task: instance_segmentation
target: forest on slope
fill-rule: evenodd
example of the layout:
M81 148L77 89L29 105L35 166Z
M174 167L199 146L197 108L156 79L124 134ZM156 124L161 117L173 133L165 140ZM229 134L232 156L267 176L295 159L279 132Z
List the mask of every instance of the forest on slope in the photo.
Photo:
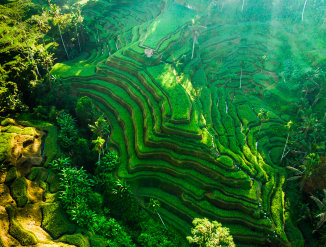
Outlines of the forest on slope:
M96 1L0 1L0 104L1 126L0 138L1 189L5 199L1 205L4 229L0 234L0 246L48 244L86 246L189 246L185 236L190 235L193 218L205 218L223 223L224 229L217 222L211 225L219 234L197 239L195 228L188 240L191 245L219 246L233 246L232 238L228 237L230 231L237 246L321 246L325 245L326 173L325 138L326 30L326 7L324 1L290 1L286 3L254 0L232 1L175 0L129 1L100 0ZM211 222L199 219L193 223L207 227ZM38 222L32 227L28 220ZM29 214L34 219L23 217Z

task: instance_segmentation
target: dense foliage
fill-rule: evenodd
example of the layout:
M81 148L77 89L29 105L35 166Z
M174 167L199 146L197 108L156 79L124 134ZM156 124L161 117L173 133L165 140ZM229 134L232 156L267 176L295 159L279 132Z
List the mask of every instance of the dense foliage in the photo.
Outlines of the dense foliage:
M187 237L188 241L195 246L206 247L235 247L232 236L230 234L228 228L222 226L222 224L216 221L210 222L207 218L201 219L196 217L193 221L194 228L191 231L193 235Z

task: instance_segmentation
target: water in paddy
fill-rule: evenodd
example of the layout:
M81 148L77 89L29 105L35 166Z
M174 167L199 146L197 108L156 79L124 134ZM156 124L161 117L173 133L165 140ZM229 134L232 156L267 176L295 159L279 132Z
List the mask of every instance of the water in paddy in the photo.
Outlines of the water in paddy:
M90 31L90 45L81 55L69 61L55 65L53 73L59 75L82 95L89 96L108 118L112 128L109 146L119 151L121 162L117 175L131 184L135 194L146 201L150 198L157 198L162 206L159 210L162 219L188 234L194 217L206 217L219 221L229 228L239 246L285 246L294 245L303 246L304 228L298 225L289 208L290 199L286 196L288 172L285 166L295 159L289 147L293 140L295 130L308 127L305 137L312 132L313 125L302 125L317 119L323 120L325 112L326 32L325 0L307 0L274 1L260 0L178 0L154 1L106 1L88 2L82 12ZM308 143L324 142L325 132L315 131Z

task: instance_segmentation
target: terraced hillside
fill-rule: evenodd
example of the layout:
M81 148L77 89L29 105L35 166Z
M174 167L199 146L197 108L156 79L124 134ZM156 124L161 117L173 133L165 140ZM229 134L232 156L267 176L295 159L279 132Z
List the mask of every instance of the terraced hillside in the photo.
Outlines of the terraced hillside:
M95 18L99 20L91 36L94 48L81 54L77 59L55 65L52 74L58 74L81 95L89 96L110 121L111 127L110 146L118 151L121 158L121 164L116 175L131 184L135 195L146 200L152 197L158 199L161 205L159 211L163 219L186 233L190 231L193 217L206 217L220 221L229 228L238 246L289 246L294 237L287 234L289 227L292 233L298 231L284 214L284 196L285 170L281 165L281 157L288 132L285 126L290 116L280 114L279 105L291 101L291 97L282 94L275 86L281 79L280 68L288 58L284 56L284 49L292 54L292 59L299 59L303 64L323 56L314 52L319 46L318 40L306 44L305 49L300 49L301 41L306 39L305 35L297 36L301 27L286 27L278 23L225 23L216 15L207 15L171 2L166 8L154 1L149 4L139 3L114 9L108 7L104 0L83 14L88 18ZM268 119L258 118L261 108L268 112ZM274 97L274 104L266 104L268 98Z

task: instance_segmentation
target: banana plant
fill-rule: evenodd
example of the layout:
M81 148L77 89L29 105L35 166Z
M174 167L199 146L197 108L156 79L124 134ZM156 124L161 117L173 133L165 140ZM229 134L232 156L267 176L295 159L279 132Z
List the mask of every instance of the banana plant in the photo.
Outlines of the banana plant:
M313 195L310 196L310 197L316 204L319 210L319 213L314 217L318 218L318 221L315 228L314 232L315 232L322 228L326 221L326 189L324 189L323 192L323 199L321 200L317 197Z

